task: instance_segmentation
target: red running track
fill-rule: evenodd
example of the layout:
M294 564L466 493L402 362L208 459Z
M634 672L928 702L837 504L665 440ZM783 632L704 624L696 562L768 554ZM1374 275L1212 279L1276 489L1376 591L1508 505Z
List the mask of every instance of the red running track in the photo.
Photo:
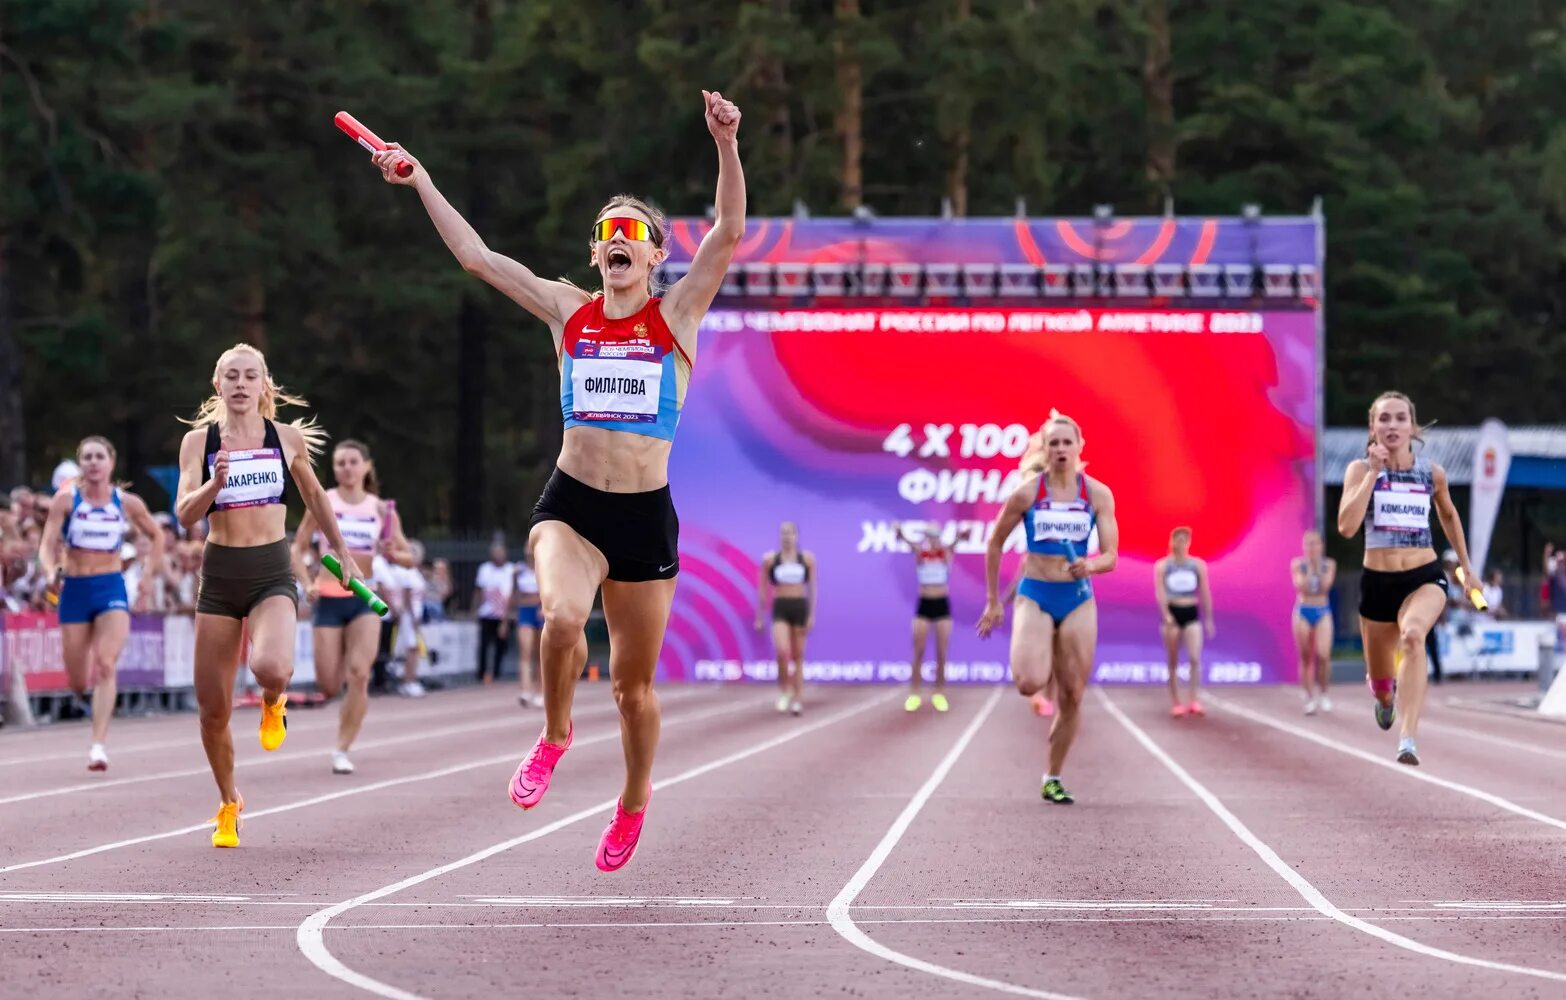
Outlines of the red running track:
M1566 996L1566 727L1461 708L1433 692L1418 771L1389 764L1396 738L1373 727L1367 694L1344 687L1335 714L1306 719L1292 690L1217 690L1208 719L1169 720L1161 690L1090 691L1082 734L1066 776L1078 804L1050 807L1037 798L1046 725L1010 690L958 690L949 715L907 714L891 688L818 688L801 720L776 714L767 688L667 689L657 789L637 860L613 877L594 869L593 852L621 778L617 724L606 685L583 686L576 739L543 806L526 814L511 806L503 787L541 722L495 688L373 703L350 778L328 773L336 710L292 712L289 741L273 756L255 745L255 711L235 717L248 819L239 851L212 850L203 821L217 805L191 715L118 722L107 775L85 773L83 727L0 736L0 993L32 997L598 997L859 997Z

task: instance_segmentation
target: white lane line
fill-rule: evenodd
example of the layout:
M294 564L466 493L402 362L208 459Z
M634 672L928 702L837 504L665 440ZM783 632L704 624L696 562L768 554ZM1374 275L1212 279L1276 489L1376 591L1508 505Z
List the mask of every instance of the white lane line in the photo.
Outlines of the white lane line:
M519 759L517 753L512 752L394 779L390 779L317 796L279 806L254 811L247 809L241 816L246 823L259 818L292 811L356 795L438 778ZM118 849L212 829L211 821L199 824L94 846L58 856L0 867L0 874L69 861ZM665 726L682 724L754 709L755 705L743 703L705 710L688 715L664 720ZM621 738L617 730L577 740L575 746L583 746Z
M0 766L21 765L85 757L84 751L79 748L73 750L29 756L0 759ZM191 739L187 737L183 739L130 746L111 745L116 755L120 755L190 746ZM90 731L83 730L81 742L85 744L90 741Z
M831 921L817 918L800 919L591 922L476 923L418 924L333 924L332 931L464 931L534 929L556 929L737 928L767 926L829 926ZM1077 917L947 918L885 918L859 919L857 923L867 925L950 925L1045 924L1157 924L1167 927L1171 924L1328 923L1334 920L1305 908L1308 912L1299 916L1167 917ZM64 932L96 933L119 931L154 932L185 934L224 931L285 931L298 933L297 925L190 925L104 926L93 924L49 927L0 927L0 934L48 934ZM1561 922L1562 918L1518 915L1466 917L1446 916L1425 917L1411 916L1386 917L1389 922L1460 923L1476 921L1504 921L1515 922L1542 921Z
M455 909L459 910L572 909L644 910L671 909L691 911L735 909L749 911L772 910L797 911L818 909L818 902L770 903L741 901L673 900L662 902L585 903L490 901L458 902L429 900L416 902L375 902L363 904L363 908ZM1311 906L1260 906L1182 907L1139 904L1107 906L1034 905L1030 903L984 904L959 902L952 904L854 904L851 909L858 912L972 912L980 909L1007 912L1038 911L1092 913L1134 912L1224 914L1316 914ZM195 902L225 907L246 906L320 908L322 899L258 899L241 896L205 895L155 895L132 893L113 893L25 892L0 893L0 906L20 904L59 906L70 904L98 905L106 901L123 905L188 907ZM1527 901L1504 903L1489 901L1454 901L1425 906L1342 907L1343 911L1387 919L1402 919L1411 914L1438 913L1451 917L1455 913L1566 912L1566 903Z
M481 714L497 707L499 703L458 692L434 696L442 703L450 698L454 703L428 709L423 706L414 707L406 701L390 700L396 706L378 710L371 718L387 721L412 720L425 721L450 715ZM77 740L78 750L62 750L22 757L0 757L0 768L18 764L41 764L48 761L64 761L81 756L80 746L85 746L91 736L84 724L78 732L75 723L57 723L42 731L23 731L0 740L0 746L11 743L44 742L44 737L55 736ZM138 743L126 746L111 742L110 749L117 754L129 754L155 750L163 750L192 745L187 737L181 740L162 740L156 743ZM145 721L150 725L168 729L183 722L187 726L194 726L195 712L169 712L167 716ZM315 708L326 710L326 706L301 707L301 716L308 719ZM134 724L128 728L139 728L142 720L129 720ZM235 709L236 716L247 709Z
M1425 728L1433 728L1438 731L1456 733L1478 741L1561 760L1566 760L1566 751L1556 750L1517 740L1510 739L1440 721L1424 720L1421 725Z
M316 912L299 924L296 933L296 945L310 961L328 975L357 988L393 1000L421 1000L418 995L374 979L349 968L335 957L324 944L324 930L332 919L350 910L488 858L613 809L618 800L611 799L562 818L528 833L496 844L457 860ZM858 705L742 750L653 783L654 791L684 782L790 742L889 701L897 692L876 695Z
M876 941L857 926L849 911L853 903L886 861L918 814L932 796L993 710L1002 695L1002 688L996 688L923 785L918 789L864 863L826 908L828 921L837 933L858 948L884 960L927 974L953 981L1010 994L1052 1000L1071 1000L1067 995L1033 989L948 968L896 951Z
M1209 693L1207 697L1210 702L1228 712L1392 771L1410 779L1422 781L1468 796L1514 814L1566 831L1566 820L1544 814L1488 792L1432 775L1425 768L1403 765L1390 758L1375 755L1345 743L1293 725L1236 704L1222 698L1214 697Z
M0 806L15 803L156 781L210 774L210 767L204 765L196 768L147 774L121 779L95 780L87 777L74 784L4 797L0 797ZM517 726L520 717L525 727L530 720L513 713L508 716L481 722L477 721L359 743L353 749L354 753L453 735L459 735L484 730ZM236 768L310 760L325 761L328 750L323 748L273 754L236 760ZM583 710L577 717L595 717L618 714L613 704L606 706L594 706ZM191 748L193 753L200 753L200 734L194 734L180 745ZM685 701L685 697L670 697L669 702Z
M480 713L496 707L496 702L467 697L468 704L444 706L427 710L422 708L415 710L411 706L380 710L370 717L377 722L387 724L399 721L422 721L453 715ZM318 732L335 731L335 717L329 721L311 719L310 714L318 707L325 711L325 706L312 706L290 715L296 723L304 722L293 735L309 735ZM116 756L191 746L192 738L133 745L109 744ZM83 757L84 753L79 747L72 750L0 759L0 767ZM170 713L167 719L155 720L171 724L183 720L194 730L195 717L193 713ZM52 731L64 735L75 735L83 747L91 737L85 726L78 734L64 734L60 728ZM26 741L30 735L17 734L17 741Z
M1531 967L1492 961L1435 948L1348 914L1331 902L1311 883L1299 874L1246 826L1210 791L1193 777L1138 726L1105 694L1101 687L1095 692L1107 711L1154 757L1207 806L1235 835L1319 912L1346 926L1397 947L1423 956L1494 971L1514 973L1559 982L1566 982L1566 974Z

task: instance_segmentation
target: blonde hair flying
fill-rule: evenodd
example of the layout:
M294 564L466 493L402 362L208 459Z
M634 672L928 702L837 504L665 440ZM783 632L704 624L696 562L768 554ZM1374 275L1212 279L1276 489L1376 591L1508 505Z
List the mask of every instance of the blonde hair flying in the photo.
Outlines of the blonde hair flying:
M262 417L276 421L279 405L309 406L307 399L288 392L273 379L264 356L259 349L244 343L238 343L221 354L214 367L213 382L217 383L226 364L236 355L246 353L253 355L261 362L263 389L257 408ZM182 421L197 429L219 423L228 411L220 394L215 393L203 402L192 419ZM311 416L292 420L291 425L301 432L309 455L313 457L322 454L328 435Z

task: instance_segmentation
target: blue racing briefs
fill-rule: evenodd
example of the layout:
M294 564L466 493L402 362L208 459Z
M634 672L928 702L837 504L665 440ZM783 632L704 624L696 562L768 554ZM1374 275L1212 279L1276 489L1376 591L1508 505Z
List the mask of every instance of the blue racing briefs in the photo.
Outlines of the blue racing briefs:
M367 603L357 596L322 596L317 599L313 614L313 626L317 628L343 628L361 615L366 614L374 615L374 611Z
M1052 582L1025 577L1019 586L1018 595L1030 599L1059 626L1072 612L1092 598L1091 585L1084 587L1081 582Z
M129 611L128 597L123 575L118 572L86 576L66 577L61 588L58 617L61 624L90 623L103 613L114 611Z
M1310 606L1298 605L1295 610L1299 616L1309 627L1313 628L1332 612L1329 606Z
M541 605L522 605L517 608L517 623L521 628L540 629L542 626Z

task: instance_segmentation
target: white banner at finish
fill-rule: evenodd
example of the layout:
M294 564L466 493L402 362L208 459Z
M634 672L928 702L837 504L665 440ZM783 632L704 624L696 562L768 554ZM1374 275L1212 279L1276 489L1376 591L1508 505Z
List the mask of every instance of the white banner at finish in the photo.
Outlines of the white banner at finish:
M1479 674L1495 672L1518 673L1534 673L1539 669L1541 644L1555 645L1557 632L1554 622L1518 621L1497 622L1470 618L1465 622L1453 622L1437 626L1437 639L1444 674Z
M162 637L157 634L158 620L142 615L136 619L152 629L151 641L142 641L134 652L142 658L135 661L129 648L120 663L123 678L129 678L134 670L138 688L188 689L193 686L195 641L192 617L172 615L161 619ZM446 621L424 625L423 631L429 655L421 665L420 676L446 676L471 672L477 663L478 625L470 621ZM60 674L59 678L33 678L28 687L35 694L66 689L59 654L59 627L52 616L30 616L35 628L25 634L35 640L28 648L33 662L26 674ZM311 626L307 619L297 624L294 686L310 684L315 680ZM5 645L0 643L0 682L7 675ZM145 662L148 656L161 656L161 663ZM157 677L161 665L161 682ZM156 640L162 639L160 650Z
M445 621L423 625L424 640L429 654L421 664L419 671L421 677L446 676L473 672L477 662L478 624L470 621ZM309 620L301 620L297 626L293 687L315 682L312 629ZM401 667L397 666L393 670L399 677Z

